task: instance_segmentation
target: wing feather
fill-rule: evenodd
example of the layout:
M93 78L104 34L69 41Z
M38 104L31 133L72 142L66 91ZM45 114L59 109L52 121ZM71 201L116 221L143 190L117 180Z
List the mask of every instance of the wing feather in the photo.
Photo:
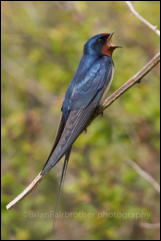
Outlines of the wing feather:
M56 147L56 146L58 143L64 128L65 124L64 118L63 117L63 113L60 118L60 119L57 130L55 140L52 148L50 153L44 166L45 167L51 156L54 151L54 150Z
M95 109L95 107L93 107L93 103L91 102L89 106L85 109L74 110L70 112L68 119L65 126L62 134L58 143L45 166L43 170L42 171L42 175L46 174L52 167L56 165L56 164L61 158L69 149L80 134L85 128L87 125Z
M75 110L81 108L86 108L91 101L97 93L98 91L102 89L109 84L111 78L113 66L113 62L112 59L107 56L100 58L92 64L94 65L92 65L88 70L83 73L79 74L79 71L74 77L75 82L72 81L69 87L64 100L62 109L65 114L71 110Z
M79 73L79 67L77 73L72 81L66 94L64 102L62 108L63 116L65 120L65 123L61 122L58 131L56 140L52 150L46 163L42 171L42 175L47 173L61 158L71 147L74 142L80 134L86 127L96 107L97 107L102 96L111 79L113 67L113 63L112 59L107 56L105 56L93 63L92 67L88 69L88 71L83 73L80 69L81 75Z

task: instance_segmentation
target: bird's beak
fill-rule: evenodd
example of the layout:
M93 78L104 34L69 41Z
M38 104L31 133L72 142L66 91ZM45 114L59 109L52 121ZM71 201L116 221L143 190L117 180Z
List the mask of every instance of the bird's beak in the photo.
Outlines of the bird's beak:
M108 37L108 40L111 40L112 37L115 32L114 31L110 33Z
M106 44L109 45L111 45L112 39L112 35L113 37L114 32L112 32L108 34L107 40Z
M121 46L114 46L114 48L124 48Z
M120 46L113 46L112 43L112 37L115 32L114 31L110 33L107 39L107 45L109 45L114 49L119 48L123 48Z

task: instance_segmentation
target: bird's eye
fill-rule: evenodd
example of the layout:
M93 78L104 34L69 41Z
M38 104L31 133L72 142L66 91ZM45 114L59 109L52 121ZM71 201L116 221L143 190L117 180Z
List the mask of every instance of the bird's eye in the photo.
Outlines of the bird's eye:
M102 36L99 40L99 42L104 42L108 39L107 38L106 36Z

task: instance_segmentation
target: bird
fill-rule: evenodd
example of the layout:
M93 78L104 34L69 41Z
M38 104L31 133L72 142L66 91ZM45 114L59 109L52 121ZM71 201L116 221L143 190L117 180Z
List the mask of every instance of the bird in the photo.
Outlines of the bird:
M112 37L114 32L110 33L104 33L98 34L92 37L85 43L83 51L83 55L81 59L75 74L71 81L66 93L61 109L62 113L55 140L54 144L45 164L41 172L42 176L46 175L59 161L64 155L65 157L59 187L59 193L66 172L69 159L72 147L73 144L78 137L87 127L89 123L91 118L110 87L113 78L114 70L114 64L112 58L112 54L115 49L121 46L112 46Z
M45 164L42 169L38 175L33 181L25 190L6 206L7 210L13 206L20 200L30 192L33 188L60 160L64 156L65 156L63 164L61 176L59 184L56 205L56 207L59 199L62 186L67 169L68 163L72 148L73 144L81 133L86 130L93 116L110 87L113 78L114 70L114 63L112 59L112 56L114 49L121 47L112 45L112 37L114 32L109 33L101 33L96 35L92 37L85 43L83 51L83 55L81 59L77 69L74 75L66 92L64 100L62 105L60 121L58 127L54 143L50 153Z

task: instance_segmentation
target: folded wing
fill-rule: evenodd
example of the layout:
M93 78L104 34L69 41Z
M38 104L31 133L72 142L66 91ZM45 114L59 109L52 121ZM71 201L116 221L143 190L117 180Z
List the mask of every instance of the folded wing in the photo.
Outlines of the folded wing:
M96 107L97 107L105 89L110 81L112 73L113 63L111 60L105 57L105 58L95 62L91 68L85 73L83 79L79 79L79 71L77 71L78 74L74 77L75 81L69 88L66 95L63 105L62 110L63 113L58 132L54 146L44 167L42 171L43 175L47 173L61 158L62 156L66 154L71 147L74 142L80 134L87 126L94 112ZM81 76L83 77L82 71Z

